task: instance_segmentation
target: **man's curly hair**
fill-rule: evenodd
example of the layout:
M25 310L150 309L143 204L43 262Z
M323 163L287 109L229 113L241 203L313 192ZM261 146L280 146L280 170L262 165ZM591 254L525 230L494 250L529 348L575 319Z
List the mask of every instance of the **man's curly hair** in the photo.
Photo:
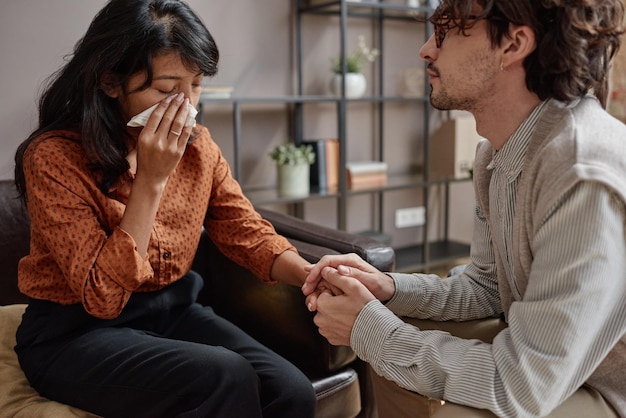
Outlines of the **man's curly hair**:
M490 39L493 46L499 45L508 32L509 24L528 26L534 31L537 47L525 60L526 86L542 99L552 98L567 102L590 93L595 94L602 104L606 105L610 64L620 45L620 37L624 31L623 23L624 7L622 0L475 0L442 0L429 21L433 23L447 23L454 20L454 25L462 32L473 25L476 17L487 19ZM482 8L483 12L477 15L474 8L476 4Z

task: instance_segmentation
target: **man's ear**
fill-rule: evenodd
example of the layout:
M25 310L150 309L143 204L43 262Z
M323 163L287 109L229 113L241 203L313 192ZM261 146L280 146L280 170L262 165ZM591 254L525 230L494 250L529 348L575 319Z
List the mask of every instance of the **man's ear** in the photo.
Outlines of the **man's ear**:
M111 72L107 70L102 76L99 83L99 86L106 95L112 98L119 98L122 93L122 88L119 82L118 77Z
M527 56L528 56L535 50L536 46L535 34L529 26L521 25L519 26L510 24L509 29L509 33L502 38L502 64L505 69L516 64L521 65Z

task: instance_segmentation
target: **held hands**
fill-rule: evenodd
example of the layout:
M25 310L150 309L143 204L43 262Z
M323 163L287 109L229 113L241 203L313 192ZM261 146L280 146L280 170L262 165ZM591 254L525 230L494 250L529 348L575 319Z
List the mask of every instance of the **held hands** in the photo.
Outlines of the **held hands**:
M335 255L323 256L316 264L304 267L308 274L302 287L302 291L307 298L306 300L307 306L311 312L317 310L317 299L320 292L329 289L333 294L337 294L341 291L332 287L334 285L325 279L322 273L326 267L331 267L334 269L339 269L341 274L357 279L372 293L374 297L382 301L389 300L395 292L395 285L392 279L369 264L357 255L353 254Z
M178 164L184 152L194 126L185 126L189 111L189 99L184 97L183 92L163 100L152 113L138 137L137 150L137 176L145 176L159 182L165 182Z
M365 305L376 298L383 301L391 298L395 291L395 285L391 278L370 265L355 254L324 256L317 264L306 266L307 275L302 290L306 296L306 304L310 311L318 311L313 320L319 329L320 334L327 338L331 344L340 345L350 345L350 335L356 318Z
M330 267L323 267L321 275L331 288L339 293L335 295L328 289L321 291L316 297L317 313L314 318L314 323L318 326L320 334L326 338L332 345L350 345L350 335L358 314L368 302L375 299L374 295L357 279L348 275L355 269L340 265L337 269ZM311 306L308 302L313 295L308 295L307 304Z

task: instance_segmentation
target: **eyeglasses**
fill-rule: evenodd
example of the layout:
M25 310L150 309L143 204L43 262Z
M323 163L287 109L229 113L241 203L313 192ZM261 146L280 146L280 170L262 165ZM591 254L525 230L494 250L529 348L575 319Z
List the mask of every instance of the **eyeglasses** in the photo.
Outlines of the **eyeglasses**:
M441 48L441 46L445 38L447 33L453 28L459 26L455 23L455 19L445 15L436 20L441 23L433 23L435 40L437 48ZM476 20L480 18L479 16L471 15L466 20Z

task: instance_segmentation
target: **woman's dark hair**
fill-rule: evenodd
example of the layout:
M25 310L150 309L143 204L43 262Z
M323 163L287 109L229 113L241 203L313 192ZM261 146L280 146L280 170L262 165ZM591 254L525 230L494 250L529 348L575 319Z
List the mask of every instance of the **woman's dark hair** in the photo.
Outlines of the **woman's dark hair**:
M493 46L499 45L504 36L508 34L509 24L529 26L535 33L537 48L525 59L526 86L543 100L550 98L568 102L590 93L594 93L605 107L607 98L610 62L619 48L623 27L624 6L621 0L476 0L483 11L478 17L487 19L490 39ZM428 19L432 24L452 19L461 32L475 23L474 0L442 0L432 16Z
M61 129L76 129L80 131L80 141L92 169L101 176L100 188L105 192L129 167L127 160L129 135L122 119L117 99L112 99L103 90L103 85L126 88L129 77L140 72L147 72L147 80L139 90L148 88L152 81L152 59L163 53L176 52L189 69L211 76L216 75L219 53L213 38L200 19L185 2L178 0L111 0L95 17L83 38L77 43L68 62L51 77L39 101L39 121L37 129L19 146L15 158L15 182L20 196L26 201L26 188L23 167L24 153L32 141L45 132Z

